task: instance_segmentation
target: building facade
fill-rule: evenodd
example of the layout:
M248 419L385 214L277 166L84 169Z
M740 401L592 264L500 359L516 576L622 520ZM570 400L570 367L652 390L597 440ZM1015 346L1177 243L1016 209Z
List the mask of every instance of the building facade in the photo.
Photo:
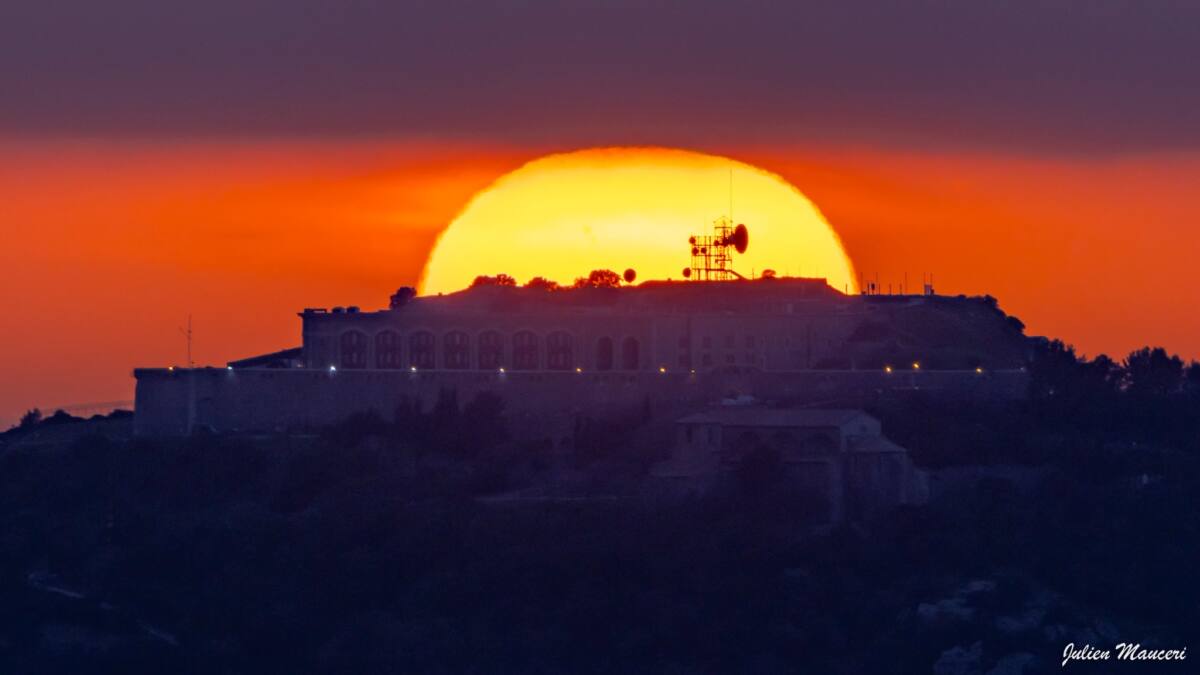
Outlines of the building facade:
M768 279L729 282L649 282L636 286L558 290L487 286L446 295L407 298L382 311L363 312L353 307L303 310L300 347L231 362L221 369L149 368L136 370L135 428L141 433L185 434L198 426L218 431L313 429L369 409L389 417L401 402L431 403L443 389L454 389L462 401L483 390L504 395L511 415L527 418L517 433L556 433L555 426L570 426L574 417L616 414L631 406L654 406L669 415L731 395L793 400L860 400L890 389L919 388L971 396L1011 397L1023 391L1023 337L992 307L974 300L921 296L888 298L842 295L818 279Z
M879 421L861 410L829 409L772 409L724 405L686 416L676 421L676 441L671 458L655 466L651 474L671 484L676 491L704 491L720 476L736 471L755 453L766 454L773 464L771 470L786 477L791 485L812 497L815 520L822 523L873 517L898 505L923 503L928 497L928 479L924 472L914 468L906 450L883 437Z

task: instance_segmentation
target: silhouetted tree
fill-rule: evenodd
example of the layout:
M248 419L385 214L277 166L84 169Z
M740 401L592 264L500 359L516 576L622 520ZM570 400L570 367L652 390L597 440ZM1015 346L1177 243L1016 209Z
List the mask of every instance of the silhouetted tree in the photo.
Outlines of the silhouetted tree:
M423 413L419 399L405 398L401 400L394 413L393 422L399 437L408 440L426 440L428 435L427 417Z
M540 276L538 276L531 279L525 284L525 288L552 291L558 290L562 287L558 283Z
M767 268L762 271L761 276L762 279L769 280L775 279L777 276L776 270L769 268Z
M585 278L581 277L576 279L573 285L574 288L615 288L620 286L621 278L617 273L611 270L603 269L594 270Z
M516 280L509 275L501 273L494 276L480 275L476 277L471 284L471 288L486 286L516 287Z
M441 389L431 412L431 416L433 428L437 431L452 428L458 424L459 408L457 402L457 391L453 389Z
M42 420L42 413L37 407L26 412L21 418L19 424L19 428L28 428L36 425Z
M461 454L464 450L464 439L465 435L461 419L456 390L451 388L440 389L436 402L428 416L428 423L430 443L435 448L443 452Z
M1097 433L1104 429L1111 429L1118 420L1119 390L1122 373L1120 366L1107 356L1101 355L1090 361L1078 357L1073 347L1056 340L1040 340L1029 368L1031 398L1036 404L1033 409L1044 424L1054 427L1069 422Z
M44 417L41 421L42 424L49 425L73 423L82 420L82 418L74 416L61 409L57 409L50 417Z
M461 425L465 433L468 452L475 452L509 440L509 434L503 417L505 404L502 397L493 392L485 391L477 394L464 406L461 415Z
M1115 392L1119 386L1122 375L1122 367L1105 354L1100 354L1089 362L1085 361L1081 363L1085 388L1108 395Z
M1030 381L1031 395L1038 399L1062 395L1063 391L1069 388L1078 376L1079 360L1073 346L1066 344L1059 339L1040 341L1034 351L1030 367Z
M321 435L323 439L344 448L351 448L358 447L367 438L373 435L383 435L388 429L387 425L380 415L375 411L367 411L353 414L341 422L325 428Z
M1131 395L1145 397L1162 397L1179 392L1182 388L1184 371L1183 361L1177 356L1170 355L1161 347L1144 347L1129 354L1124 363L1124 374L1123 385Z
M390 309L397 309L405 305L416 296L416 292L414 288L410 286L401 287L391 296L389 305Z
M1187 368L1185 372L1185 386L1190 393L1200 395L1200 362L1196 361L1192 361Z

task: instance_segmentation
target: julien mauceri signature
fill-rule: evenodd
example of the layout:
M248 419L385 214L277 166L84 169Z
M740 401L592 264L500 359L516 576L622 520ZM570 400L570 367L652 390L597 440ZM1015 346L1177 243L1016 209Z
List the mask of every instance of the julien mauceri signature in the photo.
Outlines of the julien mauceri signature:
M1101 649L1093 647L1089 644L1078 646L1073 643L1067 644L1063 651L1062 667L1073 661L1108 661L1114 659L1120 661L1181 661L1186 659L1187 653L1187 647L1176 649L1153 649L1145 648L1139 643L1128 643L1122 642L1117 644L1111 649Z

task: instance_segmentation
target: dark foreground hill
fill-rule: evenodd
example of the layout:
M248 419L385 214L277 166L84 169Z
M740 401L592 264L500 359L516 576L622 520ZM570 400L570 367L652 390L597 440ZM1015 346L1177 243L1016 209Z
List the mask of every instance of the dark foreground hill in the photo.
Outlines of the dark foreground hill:
M645 465L637 447L595 443L584 457L559 458L538 444L486 443L464 447L446 411L415 414L403 428L363 418L310 438L198 438L169 442L135 441L112 426L83 426L41 444L28 442L38 426L4 436L0 459L0 673L259 673L263 672L576 673L644 672L973 673L1058 672L1064 646L1135 641L1166 648L1194 644L1200 622L1200 514L1193 500L1200 488L1196 425L1200 387L1151 353L1120 366L1080 361L1057 345L1046 345L1029 401L998 408L936 406L917 397L886 402L874 413L928 465L1023 464L1036 467L1039 480L1025 484L989 474L920 508L898 511L883 520L815 533L803 526L805 504L764 470L743 471L706 498L676 503L632 494ZM511 494L568 473L586 484L569 499L515 499ZM1186 663L1097 669L1086 672L1193 672Z

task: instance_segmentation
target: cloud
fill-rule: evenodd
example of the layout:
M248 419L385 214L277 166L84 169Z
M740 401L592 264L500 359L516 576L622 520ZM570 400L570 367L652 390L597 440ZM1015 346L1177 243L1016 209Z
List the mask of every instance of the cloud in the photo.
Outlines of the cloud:
M0 136L427 136L566 144L651 142L693 145L717 142L853 142L870 145L1004 148L1040 152L1099 152L1197 147L1200 137L1193 112L1200 102L1200 48L1190 32L1200 19L1196 3L1095 2L1091 3L737 3L447 3L321 2L314 0L222 0L185 4L138 1L99 3L78 0L25 4L0 19Z

